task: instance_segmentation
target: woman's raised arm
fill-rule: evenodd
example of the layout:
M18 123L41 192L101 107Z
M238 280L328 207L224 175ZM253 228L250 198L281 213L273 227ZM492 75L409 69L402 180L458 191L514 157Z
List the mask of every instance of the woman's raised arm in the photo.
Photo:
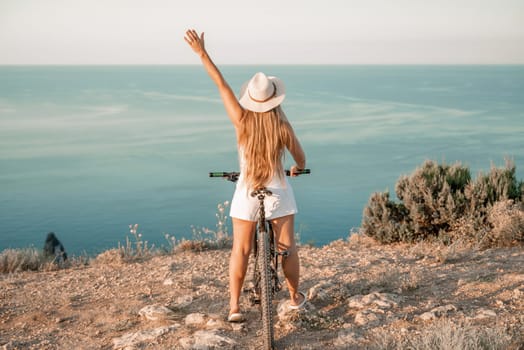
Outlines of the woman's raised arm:
M204 40L204 33L202 32L200 36L198 34L194 29L186 30L185 40L193 50L201 59L202 63L208 74L218 88L220 94L225 108L228 115L235 127L238 127L243 114L243 110L231 88L209 56L205 49Z

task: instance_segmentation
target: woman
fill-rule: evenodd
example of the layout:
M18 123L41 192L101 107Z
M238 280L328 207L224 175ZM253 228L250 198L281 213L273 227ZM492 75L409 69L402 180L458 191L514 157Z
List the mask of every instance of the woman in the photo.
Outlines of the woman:
M305 156L302 148L280 105L285 96L284 86L278 78L269 77L262 73L258 73L242 87L239 101L235 96L232 90L205 50L204 33L199 36L195 30L188 30L184 38L196 54L198 54L208 74L217 86L227 113L236 130L241 172L232 201L230 213L233 226L233 245L230 260L229 274L230 290L230 310L228 318L229 322L238 322L244 319L239 306L240 293L245 276L255 228L258 204L257 199L249 195L252 189L267 187L273 194L265 199L266 218L271 221L276 236L278 250L289 250L289 255L283 262L283 269L290 295L290 308L301 308L306 300L305 294L298 291L299 279L299 259L294 237L294 216L297 211L293 192L285 176L282 163L285 150L289 150L296 163L290 170L293 177L298 170L305 168Z

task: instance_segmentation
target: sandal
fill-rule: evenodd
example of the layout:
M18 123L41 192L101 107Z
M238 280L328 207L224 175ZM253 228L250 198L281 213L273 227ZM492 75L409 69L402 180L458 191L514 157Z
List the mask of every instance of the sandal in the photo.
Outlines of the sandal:
M289 309L295 310L303 308L307 300L306 295L302 292L298 292L298 294L302 295L303 299L298 305L293 305L289 304Z
M244 317L242 313L238 312L234 313L232 313L228 315L228 319L227 317L228 322L242 322L244 321Z

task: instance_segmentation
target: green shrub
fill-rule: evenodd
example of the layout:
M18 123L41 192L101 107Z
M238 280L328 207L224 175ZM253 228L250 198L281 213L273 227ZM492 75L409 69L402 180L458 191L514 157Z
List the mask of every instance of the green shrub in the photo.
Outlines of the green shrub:
M450 222L463 215L466 203L464 190L471 178L469 170L458 163L451 166L444 164L440 165L433 161L426 161L421 167L416 169L412 175L400 177L396 185L396 195L404 204L410 217L415 238L425 238L429 236L436 236L440 233L448 230Z
M500 201L511 200L522 201L523 182L518 183L516 177L516 168L513 162L506 160L506 164L505 168L498 168L492 165L489 174L480 173L475 182L471 183L466 189L466 195L469 202L469 212L481 211L486 214L490 206Z
M498 202L510 200L517 204L521 202L524 195L524 183L516 181L516 169L513 162L507 160L505 168L498 168L492 165L489 174L480 174L473 182L468 168L458 163L453 165L441 164L428 159L409 176L401 176L396 184L395 190L400 203L395 203L389 199L389 193L373 193L364 209L362 225L363 233L383 243L389 243L398 241L411 242L423 240L433 237L442 239L449 243L451 238L465 238L456 236L457 226L464 225L472 229L464 230L471 239L478 241L485 240L489 233L498 227L490 218L491 208ZM521 236L517 233L511 233L504 239L493 239L487 240L493 242L510 241L509 237L517 237L512 241L519 241ZM518 211L512 210L513 217L518 217Z
M382 193L374 193L371 197L364 211L362 226L365 233L384 243L390 243L398 241L412 241L414 237L406 207L402 204L395 203L389 199L389 191ZM373 232L372 236L367 233Z

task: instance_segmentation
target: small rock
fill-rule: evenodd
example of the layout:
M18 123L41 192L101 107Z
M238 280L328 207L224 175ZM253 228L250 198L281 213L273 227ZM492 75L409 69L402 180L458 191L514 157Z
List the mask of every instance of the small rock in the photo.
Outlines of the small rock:
M375 305L382 309L387 309L398 306L398 302L403 298L395 294L387 293L381 293L375 292L367 295L356 295L350 298L349 299L349 307L356 308L365 308L371 305Z
M454 305L450 304L446 305L437 307L428 312L426 312L418 316L418 318L424 321L435 319L440 317L445 316L452 312L455 312L457 309Z
M193 299L192 295L185 295L177 298L175 302L177 308L183 308L188 306L192 303Z
M279 326L282 325L288 330L300 325L301 324L300 315L300 311L296 310L288 309L289 302L285 301L281 301L277 307L277 313L279 321Z
M166 307L158 305L150 305L143 308L139 311L139 315L140 315L151 321L170 320L175 316L175 313L170 309Z
M205 350L217 348L222 348L226 346L233 346L237 343L232 339L228 337L217 334L216 330L209 331L205 331L201 330L194 333L192 337L188 337L180 339L179 342L183 349Z
M180 338L179 341L180 346L184 349L194 349L193 346L195 342L194 338L190 337L182 337L184 338Z
M476 314L475 319L483 319L495 317L497 316L496 312L492 311L494 310L485 309L481 309L477 311L477 316Z
M308 300L314 300L316 299L321 300L325 300L329 298L329 294L327 290L328 289L333 287L333 284L329 282L324 282L326 283L321 283L317 284L308 290L307 296Z
M277 314L280 320L286 317L286 314L290 312L289 305L289 301L285 300L281 301L280 301L277 307Z
M188 314L185 318L185 324L188 325L201 325L205 323L205 315L201 313L190 313L192 314Z
M522 298L524 293L518 288L517 288L513 290L513 298L517 299L521 299Z
M346 346L350 344L354 344L358 341L356 339L356 335L354 332L347 329L346 329L339 331L338 336L335 340L333 344L336 346Z
M209 329L214 329L218 330L221 329L225 329L227 328L225 322L221 320L217 319L209 319L206 324L206 328Z
M434 312L426 312L418 316L418 318L424 321L427 321L438 318Z
M437 307L432 310L436 315L436 316L441 317L453 312L457 311L457 309L454 305L450 304L446 305Z
M298 309L292 309L288 306L290 306L290 302L289 298L284 300L280 301L277 307L277 314L280 320L283 321L299 318L299 315L305 313L315 310L315 306L307 301L302 308Z
M321 323L323 321L315 311L316 310L313 304L306 302L302 308L298 309L289 309L290 300L281 300L277 307L278 322L274 326L288 332L304 326L315 328L317 323Z
M356 324L361 326L369 324L373 324L379 321L379 319L377 315L371 311L369 310L365 310L358 312L355 316L355 322Z
M232 330L237 332L241 332L245 330L246 330L246 324L244 323L238 323L234 322L230 324L232 325L231 326Z
M8 343L3 345L1 349L2 350L9 350L16 349L16 345L13 345L13 342L11 341Z
M176 324L169 326L161 327L153 329L140 331L126 334L121 337L113 339L113 343L114 349L126 349L133 348L137 344L144 341L148 341L153 340L170 331L180 326Z
M319 348L311 344L301 344L300 346L300 350L316 350Z
M168 278L164 280L163 285L166 286L170 286L174 284L174 281L170 278Z

